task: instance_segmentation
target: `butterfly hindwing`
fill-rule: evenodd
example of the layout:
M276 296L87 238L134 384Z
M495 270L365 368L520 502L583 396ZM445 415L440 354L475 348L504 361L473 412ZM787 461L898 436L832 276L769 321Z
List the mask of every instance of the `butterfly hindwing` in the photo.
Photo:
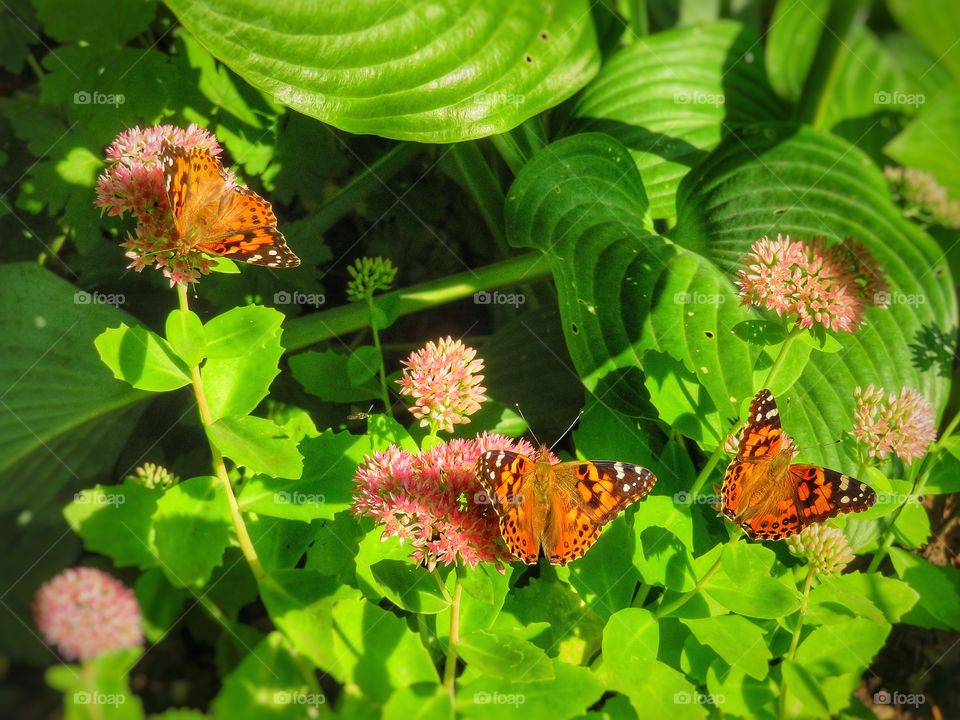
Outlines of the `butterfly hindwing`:
M534 527L535 519L532 490L530 483L535 467L534 461L522 454L504 450L496 450L483 453L478 459L476 472L487 497L486 501L491 503L498 515L501 535L513 555L527 564L534 564L538 561L540 546L540 535Z
M648 494L656 481L654 474L645 468L627 463L606 461L596 462L578 461L555 464L553 468L561 484L572 485L579 499L579 506L593 522L603 525L612 520L631 504Z

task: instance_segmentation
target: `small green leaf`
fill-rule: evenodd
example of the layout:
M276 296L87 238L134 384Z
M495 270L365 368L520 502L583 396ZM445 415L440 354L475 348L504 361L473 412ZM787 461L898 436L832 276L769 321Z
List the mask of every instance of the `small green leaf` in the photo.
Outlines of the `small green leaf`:
M352 386L361 387L377 374L380 363L380 354L374 346L361 346L354 349L347 360L347 374Z
M846 673L858 672L870 665L873 657L883 645L891 629L888 623L876 623L865 619L855 618L844 622L816 628L801 642L797 649L795 660L816 678L821 679Z
M231 523L229 507L225 491L217 477L199 476L184 481L168 490L159 500L153 519L153 547L162 570L172 584L178 587L200 587L207 581L215 567L219 565L229 542Z
M409 687L401 688L394 693L383 707L383 720L450 720L450 694L448 690L436 684L430 683L420 683Z
M554 668L544 651L530 642L502 632L484 630L472 632L461 637L457 646L459 653L476 672L492 677L508 680L519 678L531 681L550 680L555 677Z
M140 698L129 689L129 672L143 654L143 648L138 647L104 653L87 661L81 666L63 664L52 666L45 673L47 684L63 693L64 717L70 720L99 720L104 717L113 720L142 720L145 716Z
M349 402L380 398L380 385L372 380L372 372L366 382L354 385L350 370L350 356L333 351L309 351L292 356L289 361L293 375L306 391L324 400L332 402ZM374 368L379 367L378 361Z
M192 312L175 309L167 316L165 331L167 340L174 351L189 366L198 366L205 356L205 342L204 328L199 316Z
M238 464L255 472L283 478L296 479L300 478L303 471L303 459L295 441L286 436L276 424L267 419L250 416L222 418L208 428L211 439L223 454Z
M216 420L229 415L246 415L253 411L267 395L271 384L279 372L278 362L283 352L279 330L272 335L266 337L260 345L251 345L241 356L225 358L208 358L200 371L211 417Z
M149 545L152 526L152 516L163 493L126 480L121 486L99 486L77 493L72 502L64 508L64 516L73 531L82 537L86 550L109 556L118 567L128 566L151 567L157 563Z
M944 494L960 492L960 436L955 435L941 440L939 442L944 451L938 458L924 487L924 492L934 494Z
M155 643L159 642L167 633L181 616L184 603L193 596L187 590L171 585L160 568L153 568L141 574L137 579L134 588L141 614L142 625L147 639Z
M912 554L893 546L888 553L899 578L919 594L919 602L902 617L903 621L921 627L959 630L960 626L960 572L953 567L934 565L924 558Z
M450 602L444 598L436 581L427 570L408 561L385 559L373 565L371 571L384 595L395 604L408 611L423 614L435 614L450 606Z
M108 366L115 377L138 389L154 392L165 392L182 387L190 382L189 370L186 365L175 353L166 340L140 326L132 326L122 323L119 327L105 330L94 342L103 362Z
M751 677L761 680L767 676L769 669L768 662L771 658L764 632L757 625L738 615L723 615L709 618L681 620L691 631L699 642L713 649L727 664L741 668Z
M235 308L212 319L205 324L204 329L207 343L206 356L212 358L230 358L242 356L252 348L260 346L269 339L277 335L284 317L283 313L271 308L254 305Z
M833 334L826 332L820 325L816 325L812 328L804 331L800 333L798 339L816 350L826 353L835 353L842 350L843 346Z
M332 519L336 513L351 507L353 500L353 477L365 454L372 452L370 440L366 437L328 431L315 438L309 438L301 442L300 450L303 454L303 470L297 479L283 479L269 475L258 475L246 482L240 494L239 501L242 509L276 517L309 521L318 518Z
M823 577L820 584L811 591L809 598L809 617L815 622L826 624L853 617L863 617L878 622L897 623L919 601L920 595L905 582L876 573L854 572Z
M405 427L393 418L384 414L373 414L368 417L367 424L367 433L374 449L384 450L391 445L396 445L409 452L418 453L419 447L407 431Z
M818 680L801 664L789 659L784 659L781 668L784 684L789 693L788 700L794 702L799 701L806 712L792 712L786 716L795 717L809 713L817 717L830 717L830 712L828 700L824 695Z
M759 319L741 321L732 328L733 333L744 341L761 346L780 345L786 338L786 331L782 323Z
M265 605L272 621L289 638L297 650L318 667L331 668L334 660L332 648L333 632L332 607L339 593L349 597L353 603L360 601L359 593L351 588L343 588L336 577L323 575L313 570L278 570L272 572L260 581L260 591ZM336 675L337 679L343 681L343 676Z
M251 651L237 667L224 678L220 692L211 703L212 717L218 720L300 720L312 710L326 704L326 698L316 683L307 680L301 670L301 665L287 639L278 632L273 632Z

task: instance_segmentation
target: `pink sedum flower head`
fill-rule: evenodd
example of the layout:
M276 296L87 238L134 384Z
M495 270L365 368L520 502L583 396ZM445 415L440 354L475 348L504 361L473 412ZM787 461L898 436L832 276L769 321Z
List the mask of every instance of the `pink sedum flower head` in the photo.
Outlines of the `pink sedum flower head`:
M819 575L840 574L854 558L854 554L844 533L837 528L821 524L815 524L805 527L802 532L787 539L788 549L795 555L805 558Z
M796 325L809 329L818 323L828 330L854 332L862 323L865 310L871 305L885 308L887 286L868 251L864 247L844 242L828 246L822 237L808 241L796 241L779 234L775 242L765 237L753 244L751 251L741 262L746 266L739 271L737 282L743 303L774 311L781 316L796 316Z
M935 414L932 406L922 395L913 389L905 388L897 395L869 385L865 390L858 386L855 390L856 409L854 429L851 434L867 449L868 455L883 460L893 453L907 464L923 456L932 442L936 440Z
M157 267L174 284L188 285L209 272L213 262L196 249L185 249L179 246L170 206L166 194L160 158L164 142L190 150L198 147L217 157L222 151L215 137L208 131L193 124L186 129L170 125L160 125L144 129L137 127L122 132L106 150L108 167L98 179L96 205L111 216L133 216L137 223L135 230L122 245L127 249L126 256L132 260L130 266L138 272L149 266ZM227 170L227 183L235 183L232 174Z
M94 658L104 653L138 646L144 642L140 620L140 610L133 592L110 574L91 567L68 568L43 585L37 592L34 603L34 613L37 626L46 642L57 647L65 659L82 661Z
M476 412L484 400L485 388L481 386L483 361L476 357L476 350L465 345L458 340L447 337L436 343L428 342L425 347L413 353L404 362L402 378L397 382L401 385L400 394L412 397L415 403L410 412L420 421L420 427L433 427L453 433L453 424L469 422L468 416Z
M502 563L513 558L502 542L498 518L475 473L475 465L481 453L491 450L510 450L532 455L534 450L528 442L485 433L473 439L454 439L435 446L428 451L414 454L393 445L386 450L367 456L356 471L353 508L354 515L371 517L383 527L382 540L397 536L401 543L409 542L412 548L411 556L432 571L438 564L450 565L458 562L472 567L481 562L494 562L502 572Z

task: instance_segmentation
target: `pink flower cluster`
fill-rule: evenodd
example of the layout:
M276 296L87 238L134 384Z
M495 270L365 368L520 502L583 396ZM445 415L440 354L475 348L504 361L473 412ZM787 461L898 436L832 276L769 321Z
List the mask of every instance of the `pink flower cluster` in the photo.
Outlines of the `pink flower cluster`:
M410 412L420 421L420 426L453 432L453 424L469 422L468 416L477 411L484 400L485 387L481 387L483 360L476 358L476 350L448 337L437 342L428 342L425 347L411 354L403 363L404 367L402 377L398 381L401 387L400 393L414 398L414 405Z
M89 567L68 568L42 586L37 592L34 603L34 613L37 626L47 643L56 646L67 660L88 660L107 652L138 646L143 643L139 606L133 592L108 573Z
M473 567L482 562L509 563L511 556L502 543L497 516L475 473L475 465L481 453L491 450L511 450L533 456L533 447L524 440L515 441L503 436L484 433L472 440L454 439L436 446L425 452L415 454L394 446L366 457L356 472L353 511L356 515L370 517L383 526L383 540L395 535L402 543L409 541L413 549L411 556L432 570L439 564L449 565L459 562Z
M130 267L139 272L145 267L155 264L170 281L171 286L178 283L185 285L208 273L213 262L203 256L200 251L181 247L164 186L160 156L164 142L187 149L200 148L216 156L222 151L215 136L193 123L186 130L170 125L160 125L144 129L136 127L120 133L106 151L107 168L97 181L97 196L95 204L111 216L133 215L137 222L135 230L122 245L127 249L126 256L132 260ZM227 183L235 183L233 176L227 172Z
M775 241L764 237L753 245L751 251L742 261L746 267L738 272L738 284L743 305L750 304L776 312L782 316L796 315L796 324L807 329L818 323L827 329L853 332L861 325L866 307L873 305L885 308L887 286L869 252L861 246L845 243L828 246L823 238L815 238L809 242L792 240L787 236L778 235Z
M904 387L898 396L876 387L871 384L865 390L858 386L855 390L856 409L854 429L851 434L866 447L869 456L883 460L892 453L907 463L922 457L936 438L935 415L933 407L918 391Z

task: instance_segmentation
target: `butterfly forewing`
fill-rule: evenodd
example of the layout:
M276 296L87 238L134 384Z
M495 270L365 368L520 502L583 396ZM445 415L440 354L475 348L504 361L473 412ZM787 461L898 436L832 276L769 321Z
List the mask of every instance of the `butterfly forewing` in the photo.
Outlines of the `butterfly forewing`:
M188 151L165 143L160 157L164 178L164 185L180 240L186 248L197 248L211 255L229 257L234 260L270 267L286 268L299 266L300 260L289 248L282 233L276 227L276 217L269 203L250 189L230 184L218 159L205 150L197 148Z
M875 490L858 480L837 471L816 466L802 465L791 465L789 472L795 481L795 496L801 519L806 523L820 522L838 515L867 510L876 503L877 497Z
M536 465L533 460L519 453L497 450L483 453L478 459L476 473L486 493L485 500L493 506L498 515L501 535L513 555L527 564L534 564L538 561L540 546L540 533L534 528L535 516L534 499L531 484Z

